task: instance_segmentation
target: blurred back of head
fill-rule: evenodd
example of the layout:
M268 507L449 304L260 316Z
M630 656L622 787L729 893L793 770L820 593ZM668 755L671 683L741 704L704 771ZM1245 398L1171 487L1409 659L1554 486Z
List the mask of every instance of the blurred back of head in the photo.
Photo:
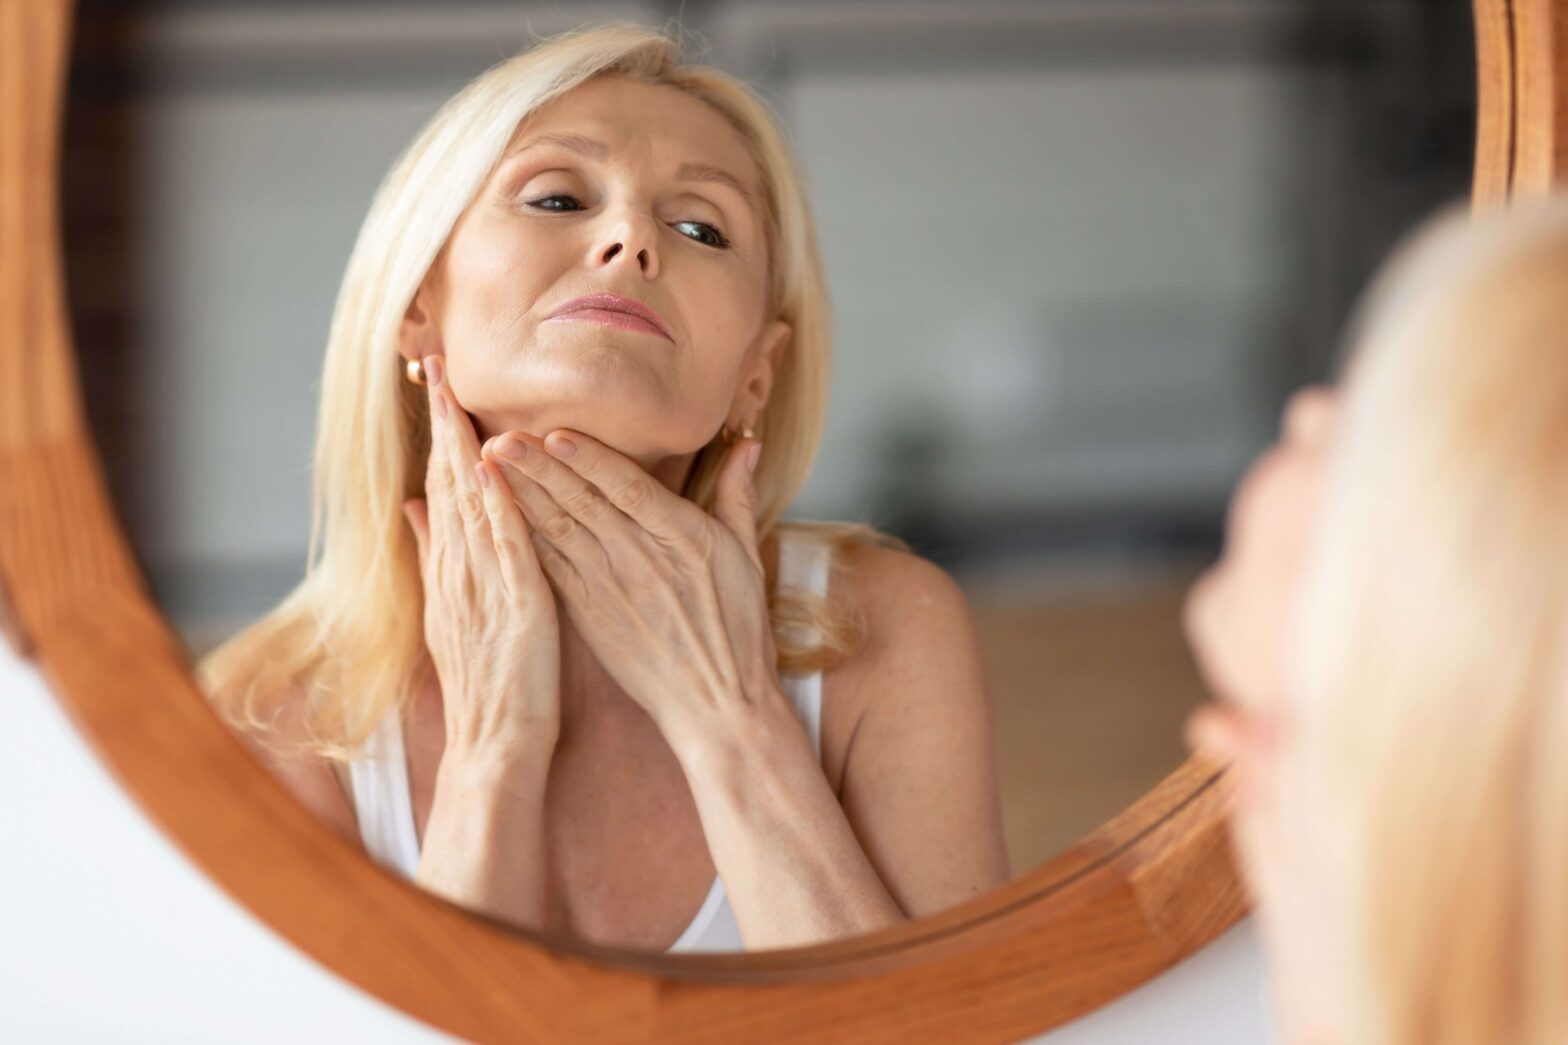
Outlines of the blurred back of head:
M1311 793L1312 824L1336 884L1352 1040L1388 1042L1568 1042L1568 517L1568 198L1557 197L1478 217L1448 212L1422 229L1395 257L1370 293L1355 331L1333 468L1293 653L1292 707L1302 732L1301 787Z

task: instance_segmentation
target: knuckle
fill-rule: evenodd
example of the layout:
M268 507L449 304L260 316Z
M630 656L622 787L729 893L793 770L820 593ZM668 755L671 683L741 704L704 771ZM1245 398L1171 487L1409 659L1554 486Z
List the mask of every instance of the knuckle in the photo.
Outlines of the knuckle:
M563 501L563 506L574 515L585 517L593 517L599 512L601 503L597 495L589 489L578 489L567 495Z
M541 528L545 536L552 542L563 542L569 539L575 531L577 524L570 516L562 514L552 517L544 522Z
M651 480L644 476L639 476L623 483L617 488L616 501L631 511L637 511L647 508L655 498Z
M533 537L535 551L541 566L545 571L558 578L571 573L567 566L567 561L560 551L549 543L537 532Z
M454 496L456 510L465 523L472 524L476 523L486 515L486 509L483 499L477 492L465 489L457 492Z
M705 527L693 533L689 531L682 533L675 543L694 560L705 566L714 560L717 551L714 532L709 528Z
M445 495L451 491L453 484L452 477L446 469L432 468L427 474L425 483L427 494Z

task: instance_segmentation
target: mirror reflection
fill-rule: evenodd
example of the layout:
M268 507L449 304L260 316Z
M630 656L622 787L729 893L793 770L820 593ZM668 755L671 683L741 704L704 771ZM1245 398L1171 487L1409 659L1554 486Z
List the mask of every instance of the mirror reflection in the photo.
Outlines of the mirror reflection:
M1122 810L1183 760L1179 723L1203 695L1178 619L1187 584L1219 549L1229 489L1274 431L1288 391L1323 375L1356 287L1409 219L1467 190L1475 109L1468 7L1409 2L1365 6L1035 5L917 16L892 4L848 13L731 1L680 19L659 6L363 5L83 8L66 138L66 245L85 387L118 503L161 604L184 638L215 708L294 795L369 857L456 903L555 935L646 951L765 950L847 937L946 909L1038 866Z

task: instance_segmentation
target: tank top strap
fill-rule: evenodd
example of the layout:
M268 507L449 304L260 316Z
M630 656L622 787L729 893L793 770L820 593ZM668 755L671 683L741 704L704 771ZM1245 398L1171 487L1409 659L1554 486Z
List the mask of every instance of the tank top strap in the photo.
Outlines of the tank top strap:
M352 760L349 765L353 796L361 838L369 855L381 864L396 870L411 880L417 871L419 855L400 712L393 707L382 719L362 750L363 757Z

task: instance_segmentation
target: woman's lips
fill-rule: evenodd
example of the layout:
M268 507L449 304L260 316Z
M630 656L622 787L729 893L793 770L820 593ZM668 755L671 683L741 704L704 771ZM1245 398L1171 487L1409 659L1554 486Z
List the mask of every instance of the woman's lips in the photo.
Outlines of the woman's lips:
M550 317L545 321L587 321L650 333L663 339L667 336L654 324L640 317L630 313L597 308L581 308Z

